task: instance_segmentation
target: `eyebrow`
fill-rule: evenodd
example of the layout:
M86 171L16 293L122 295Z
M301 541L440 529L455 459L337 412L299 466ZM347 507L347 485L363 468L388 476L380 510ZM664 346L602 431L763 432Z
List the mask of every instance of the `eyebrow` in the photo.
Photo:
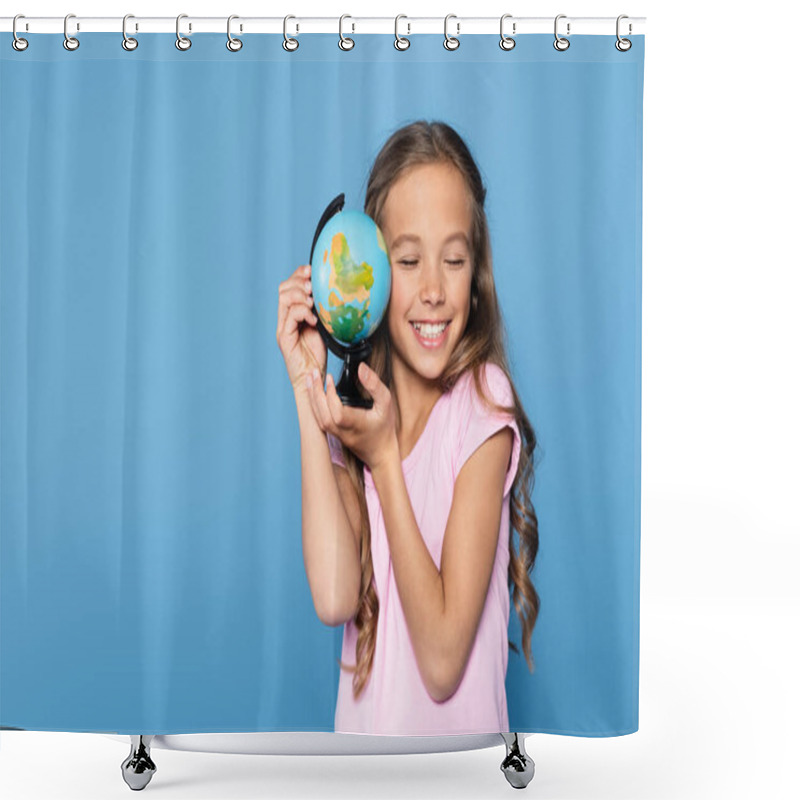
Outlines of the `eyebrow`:
M406 240L418 243L421 241L420 237L414 234L405 233L397 237L392 244L391 249L393 251ZM469 245L469 240L465 233L461 231L458 231L451 234L446 238L445 243L446 244L456 239L463 240L464 244Z

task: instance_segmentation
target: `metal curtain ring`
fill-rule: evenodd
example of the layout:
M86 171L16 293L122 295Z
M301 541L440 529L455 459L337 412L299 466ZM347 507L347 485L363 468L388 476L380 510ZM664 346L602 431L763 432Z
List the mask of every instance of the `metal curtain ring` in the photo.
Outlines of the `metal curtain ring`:
M349 51L354 48L355 43L353 39L348 37L343 37L342 26L343 21L346 17L352 19L351 15L345 14L340 17L339 24L339 37L340 35L339 45L340 49ZM352 22L352 30L355 31L355 26Z
M406 50L410 47L410 39L404 37L400 37L398 31L398 22L401 17L407 19L406 15L401 14L396 16L395 21L395 40L394 45L396 49L401 51ZM407 23L408 33L410 36L410 23Z
M284 17L283 32L284 40L282 44L283 48L288 51L291 52L295 51L299 46L299 41L297 38L289 37L287 34L287 21L290 19L297 19L292 15L288 15ZM298 26L295 30L299 30Z
M445 16L444 25L444 37L443 46L448 50L452 51L457 49L461 43L458 38L449 36L447 29L448 21L451 17L456 17L456 14L449 14ZM457 36L460 32L460 22L457 22Z
M239 19L238 15L232 15L228 17L227 28L227 36L228 40L226 44L227 49L232 52L238 52L243 46L242 40L231 35L231 22L234 18Z
M74 14L66 14L64 21L64 40L63 44L64 48L70 51L76 50L79 46L79 40L74 37L70 37L67 32L68 19L77 16Z
M191 47L192 43L190 39L181 35L180 30L180 20L183 18L188 18L188 14L179 14L176 19L176 48L182 51L186 51Z
M632 47L632 43L630 39L620 37L620 21L624 18L630 18L626 15L621 15L617 17L616 26L616 34L617 40L615 43L615 47L622 52L628 51ZM629 22L629 36L632 31L632 26Z
M127 14L123 17L122 28L122 33L123 37L121 45L126 51L134 51L138 46L138 40L132 37L128 37L126 31L126 24L128 19L135 16L131 14Z
M500 48L506 51L513 49L516 43L513 38L504 34L503 28L504 20L513 16L510 14L503 14L500 20L500 40L499 44ZM512 33L516 34L516 27L515 22L512 25Z
M14 49L21 52L25 50L29 44L27 40L18 36L16 30L17 20L20 18L25 18L24 15L19 14L14 16L12 24L12 30L13 36L12 45Z
M559 37L558 30L558 20L568 16L564 14L560 14L555 17L554 28L555 39L554 44L555 50L564 51L569 48L570 44L569 40L563 37ZM567 37L570 32L570 24L568 21L567 26Z

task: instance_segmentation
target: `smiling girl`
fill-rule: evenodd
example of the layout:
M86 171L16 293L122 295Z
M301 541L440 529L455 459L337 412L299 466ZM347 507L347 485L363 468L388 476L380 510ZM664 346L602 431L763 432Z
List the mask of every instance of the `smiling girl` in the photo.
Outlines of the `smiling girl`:
M315 609L324 624L345 625L335 722L336 732L408 735L508 732L505 680L508 657L509 587L521 622L523 653L532 672L530 644L540 602L529 575L538 551L538 521L532 505L534 434L509 375L493 275L483 180L466 144L449 125L417 121L394 132L377 157L370 174L364 210L380 227L388 247L392 277L389 307L374 336L372 352L357 374L374 403L370 410L341 405L331 375L323 382L328 355L310 308L310 268L303 264L280 288L278 339L295 393L301 437L303 554ZM514 550L513 531L519 532L519 553Z

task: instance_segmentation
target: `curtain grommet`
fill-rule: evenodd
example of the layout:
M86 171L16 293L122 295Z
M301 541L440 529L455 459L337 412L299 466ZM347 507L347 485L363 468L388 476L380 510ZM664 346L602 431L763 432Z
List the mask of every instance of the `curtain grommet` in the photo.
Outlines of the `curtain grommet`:
M231 31L231 21L240 17L237 15L229 15L227 23L227 39L226 46L229 51L233 52L237 52L241 50L243 46L243 40L232 36Z
M339 20L339 40L338 45L341 50L348 51L353 49L355 45L355 40L349 37L344 37L342 29L343 19L348 18L353 19L349 14L342 14ZM352 23L352 31L354 32L355 28L354 23Z
M507 36L504 34L503 25L506 18L512 17L512 14L503 14L500 20L500 40L499 45L502 50L509 51L515 47L516 42L513 36L516 32L516 23L512 21L512 36Z
M126 27L128 18L134 18L134 14L127 14L123 17L122 26L122 34L123 38L121 44L124 49L129 52L135 50L138 46L138 41L136 38L127 36Z
M18 19L26 17L20 13L14 16L12 24L12 31L13 37L12 42L12 46L16 51L21 52L27 49L29 42L24 38L18 36L16 28Z
M455 14L447 14L444 20L444 37L443 46L449 51L453 51L459 48L460 41L457 37L460 32L460 22L457 21L456 36L450 36L448 33L447 27L449 19L458 16Z
M399 51L404 51L408 49L411 43L409 38L399 36L398 28L399 18L407 18L405 14L396 15L395 22L395 38L394 47ZM410 23L407 23L407 35L410 35Z
M566 14L560 14L555 17L554 26L554 33L555 37L554 46L555 49L562 52L568 49L570 45L569 39L564 37L560 37L558 33L558 21L562 18L567 18ZM570 23L567 21L567 37L570 33Z
M623 19L629 19L628 15L621 15L617 17L616 26L616 36L617 40L615 44L616 49L621 52L626 52L631 49L632 45L631 40L620 36L620 21ZM628 35L631 35L632 31L632 24L628 22Z
M64 21L64 40L63 45L66 50L71 51L77 50L81 42L75 37L68 36L68 22L69 18L76 18L75 14L70 13L65 16ZM79 26L78 24L77 30L79 30Z
M292 15L287 15L284 17L283 32L284 40L282 44L285 51L292 52L296 51L299 47L299 39L288 36L287 31L287 23L289 19L297 19ZM300 29L297 26L296 31Z
M176 40L175 44L176 48L182 51L186 51L191 47L192 43L190 39L181 35L180 30L180 20L183 18L188 18L188 14L179 14L176 20ZM191 31L191 24L190 29Z

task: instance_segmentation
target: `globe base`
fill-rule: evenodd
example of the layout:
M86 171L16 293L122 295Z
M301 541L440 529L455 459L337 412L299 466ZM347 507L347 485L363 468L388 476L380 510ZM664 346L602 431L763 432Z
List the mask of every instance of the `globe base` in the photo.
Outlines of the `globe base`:
M367 410L371 409L373 406L373 400L370 398L355 398L343 396L341 398L342 405L353 407L363 408Z

